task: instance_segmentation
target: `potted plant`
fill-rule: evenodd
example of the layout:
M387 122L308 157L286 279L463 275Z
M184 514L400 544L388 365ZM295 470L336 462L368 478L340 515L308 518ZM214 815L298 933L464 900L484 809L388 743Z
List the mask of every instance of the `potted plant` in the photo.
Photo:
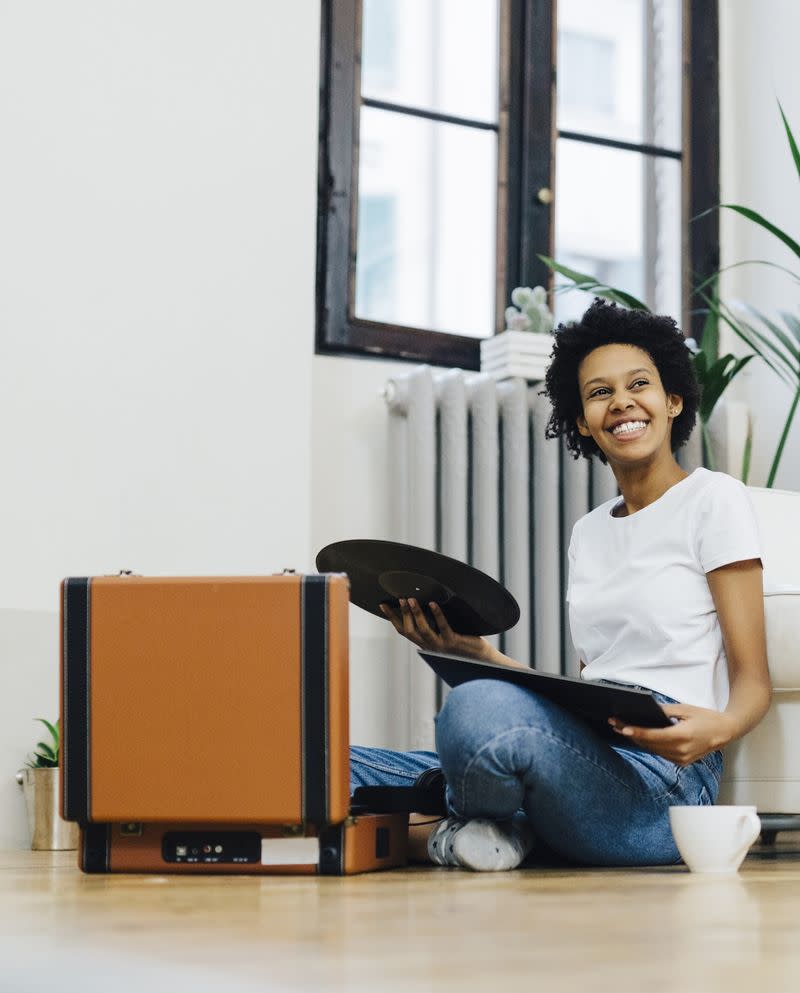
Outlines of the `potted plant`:
M36 718L48 730L50 740L37 742L35 751L26 764L26 768L17 772L17 781L23 788L31 837L31 849L36 850L73 850L78 848L78 826L63 820L59 815L59 777L58 772L60 748L60 733L58 720L53 724L42 718Z
M511 294L512 305L505 310L506 330L495 336L481 341L481 371L500 379L519 377L534 381L542 381L552 352L552 331L554 324L553 316L547 304L547 293L543 287L516 287Z

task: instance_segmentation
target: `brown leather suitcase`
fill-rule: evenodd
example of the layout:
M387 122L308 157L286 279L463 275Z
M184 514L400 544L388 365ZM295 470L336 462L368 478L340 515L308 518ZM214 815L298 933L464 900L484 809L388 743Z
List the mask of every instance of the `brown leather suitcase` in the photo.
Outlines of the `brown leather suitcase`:
M193 825L186 827L174 825L133 823L106 825L87 825L81 832L79 854L80 866L87 873L125 873L148 872L164 873L348 875L406 865L407 860L408 814L360 814L319 831L312 827L295 832L270 825Z
M262 832L262 838L319 835L347 820L349 809L348 651L348 581L346 575L283 575L264 577L155 578L128 576L68 578L62 584L61 726L62 730L62 816L82 824L85 839L108 834L109 865L121 864L136 851L158 852L167 828ZM205 862L192 864L203 871L273 871L271 864ZM362 817L345 829L351 852L358 850ZM143 833L133 842L113 825L141 824ZM354 856L341 865L372 864ZM151 862L164 872L164 862L153 854ZM186 871L183 863L174 863L175 871Z

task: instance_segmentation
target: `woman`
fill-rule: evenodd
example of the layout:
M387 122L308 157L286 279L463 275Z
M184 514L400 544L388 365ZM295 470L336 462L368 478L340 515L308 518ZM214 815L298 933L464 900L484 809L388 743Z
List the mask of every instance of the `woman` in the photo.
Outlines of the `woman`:
M575 524L570 542L568 597L572 640L580 654L582 677L653 690L673 726L654 730L626 725L613 717L608 738L535 693L494 679L465 683L451 691L436 721L436 753L352 749L352 785L409 783L425 768L441 764L447 785L449 816L435 825L411 829L418 847L421 838L432 862L481 870L514 869L538 842L570 861L592 865L654 865L679 861L667 818L670 805L714 804L722 769L722 748L754 727L768 710L771 692L766 655L761 564L757 524L744 486L732 477L700 468L688 475L672 455L688 438L696 420L699 392L685 340L672 320L595 301L578 323L558 328L544 388L553 406L546 436L563 438L574 457L598 458L613 470L621 495L594 509ZM399 632L420 648L516 665L481 638L453 633L436 604L430 605L436 628L428 623L420 605L410 600L384 612Z

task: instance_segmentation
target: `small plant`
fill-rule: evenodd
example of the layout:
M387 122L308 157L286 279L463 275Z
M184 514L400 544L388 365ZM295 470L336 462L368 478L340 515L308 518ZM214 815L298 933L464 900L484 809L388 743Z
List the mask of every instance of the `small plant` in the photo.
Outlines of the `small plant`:
M35 751L26 764L30 768L56 768L59 764L60 738L59 724L58 720L53 724L42 718L35 718L47 728L51 739L50 743L42 741L38 742Z
M511 298L513 306L509 306L505 311L506 329L516 331L528 331L534 333L548 333L552 331L554 324L554 317L547 304L547 292L542 286L532 287L517 287L512 291Z

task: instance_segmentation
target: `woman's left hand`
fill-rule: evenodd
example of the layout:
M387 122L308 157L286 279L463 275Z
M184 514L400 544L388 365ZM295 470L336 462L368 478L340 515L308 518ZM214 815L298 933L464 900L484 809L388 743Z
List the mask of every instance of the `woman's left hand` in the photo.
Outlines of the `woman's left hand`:
M729 715L714 710L681 704L662 704L662 708L668 717L676 720L670 728L647 728L630 725L616 718L610 718L609 723L620 736L681 766L686 766L729 743L736 735Z

